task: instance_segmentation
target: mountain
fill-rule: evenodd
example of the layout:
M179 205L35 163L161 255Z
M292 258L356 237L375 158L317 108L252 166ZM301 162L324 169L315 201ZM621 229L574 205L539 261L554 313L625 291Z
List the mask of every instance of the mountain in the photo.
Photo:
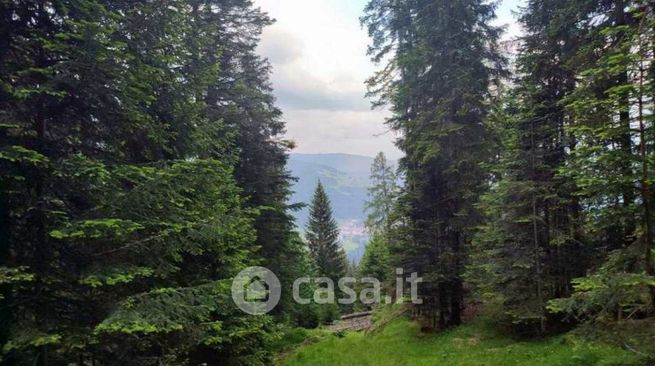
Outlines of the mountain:
M346 174L351 178L353 183L360 186L368 187L370 179L370 168L373 162L373 158L366 156L337 153L331 153L327 154L291 154L290 159L292 163L296 162L327 167L337 170Z
M335 153L333 154L291 154L288 163L288 168L293 176L298 179L293 188L292 203L310 203L314 190L319 179L323 184L331 201L335 219L338 221L342 235L342 241L350 260L358 261L361 257L365 245L368 239L363 224L365 215L364 208L367 197L367 189L369 185L369 173L373 158L357 155ZM308 217L308 206L294 214L299 228L304 230Z

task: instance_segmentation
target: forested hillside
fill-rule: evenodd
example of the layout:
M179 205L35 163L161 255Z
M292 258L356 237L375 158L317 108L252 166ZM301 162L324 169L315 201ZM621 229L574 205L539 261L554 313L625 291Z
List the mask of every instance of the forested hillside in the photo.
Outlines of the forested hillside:
M270 63L257 53L262 31L274 21L250 0L58 0L54 1L6 0L0 2L0 358L2 365L270 365L279 360L288 364L474 364L647 365L655 362L655 288L653 190L655 147L655 7L646 0L528 0L517 16L523 31L511 61L498 49L503 29L493 25L497 3L481 0L369 0L360 19L371 40L367 52L379 69L365 82L374 107L389 108L388 128L397 134L397 146L404 155L397 168L380 152L367 171L342 169L352 178L369 174L365 201L348 202L362 206L370 241L358 267L347 260L334 209L336 198L321 182L312 182L306 224L293 221L300 208L292 197L294 178L287 163L295 142L285 139L285 121L273 94ZM340 315L375 310L373 326L367 334L351 334L334 327ZM238 283L243 269L264 266L280 280L275 286L256 275ZM247 312L235 296L240 288L242 299L260 305L279 295L269 312ZM354 347L364 347L364 353L340 354Z

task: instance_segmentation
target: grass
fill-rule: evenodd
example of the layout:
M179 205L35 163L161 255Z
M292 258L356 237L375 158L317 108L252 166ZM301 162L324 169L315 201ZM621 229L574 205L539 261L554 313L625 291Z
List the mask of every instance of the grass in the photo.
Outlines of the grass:
M343 336L333 335L325 333L313 343L305 344L286 354L279 366L388 366L478 366L489 365L510 366L514 365L549 366L589 366L594 365L613 366L645 365L644 361L634 354L603 343L591 343L582 341L571 335L560 336L538 341L519 341L497 333L489 322L479 321L437 334L422 334L417 324L405 318L398 318L389 322L381 329L373 333L347 333Z

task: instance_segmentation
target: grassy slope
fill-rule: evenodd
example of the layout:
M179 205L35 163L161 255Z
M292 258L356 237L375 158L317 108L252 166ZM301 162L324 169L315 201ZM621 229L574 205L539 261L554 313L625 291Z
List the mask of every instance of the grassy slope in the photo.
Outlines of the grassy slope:
M403 318L390 322L380 331L373 334L357 333L349 333L342 337L331 335L324 335L316 343L305 345L289 353L280 364L284 366L367 366L434 366L497 365L502 366L521 365L576 366L599 365L644 365L636 356L620 349L598 343L593 344L582 342L571 336L561 336L540 341L520 342L498 334L489 326L481 321L438 334L428 335L421 334L416 324Z

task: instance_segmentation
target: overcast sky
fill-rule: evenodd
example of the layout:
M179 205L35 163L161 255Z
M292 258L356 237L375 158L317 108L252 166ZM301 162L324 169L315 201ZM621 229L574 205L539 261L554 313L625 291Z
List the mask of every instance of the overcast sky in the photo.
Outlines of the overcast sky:
M294 152L305 153L346 153L373 156L379 151L385 152L390 158L397 159L402 155L393 144L395 137L383 123L389 112L370 109L370 102L364 98L365 91L364 80L373 73L376 67L365 54L369 42L366 32L360 27L359 20L367 0L255 0L256 4L276 20L275 24L265 29L259 51L264 56L269 59L273 67L272 81L278 104L283 111L287 126L287 137L292 139L298 144ZM503 0L498 10L498 24L508 24L508 37L518 35L519 28L512 14L524 0Z

